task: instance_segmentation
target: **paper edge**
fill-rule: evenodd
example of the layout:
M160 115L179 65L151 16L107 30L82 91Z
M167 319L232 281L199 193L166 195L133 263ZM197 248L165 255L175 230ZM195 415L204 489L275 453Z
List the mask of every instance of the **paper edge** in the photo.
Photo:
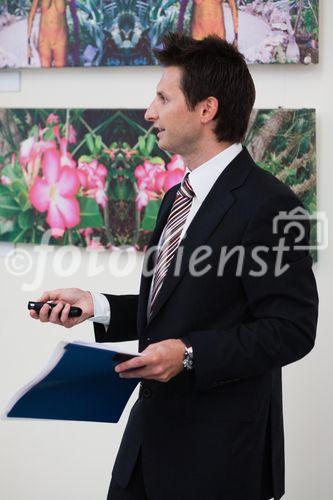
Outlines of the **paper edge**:
M65 353L65 349L69 342L62 341L57 344L55 349L52 353L47 363L41 371L31 380L15 392L7 404L4 411L1 414L1 419L7 419L13 417L8 417L8 413L11 411L14 406L32 387L36 385L42 380L53 370Z

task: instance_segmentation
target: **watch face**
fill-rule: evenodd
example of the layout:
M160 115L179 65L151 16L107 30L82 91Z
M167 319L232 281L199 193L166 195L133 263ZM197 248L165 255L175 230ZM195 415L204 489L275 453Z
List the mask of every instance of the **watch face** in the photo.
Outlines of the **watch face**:
M189 370L193 369L193 353L192 348L186 348L183 363L183 365L185 369Z

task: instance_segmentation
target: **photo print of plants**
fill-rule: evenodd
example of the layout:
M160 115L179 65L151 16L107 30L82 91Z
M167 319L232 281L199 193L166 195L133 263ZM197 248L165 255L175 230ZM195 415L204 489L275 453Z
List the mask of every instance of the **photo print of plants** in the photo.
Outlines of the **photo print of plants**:
M154 126L144 121L144 110L56 109L0 109L0 241L40 244L47 233L47 243L57 245L70 244L90 248L111 250L115 247L130 246L140 251L145 249L155 225L156 218L164 193L182 180L186 168L181 157L158 149ZM310 214L316 211L316 178L315 111L311 109L277 109L253 110L245 143L256 162L288 185L299 197ZM316 224L312 228L312 246L316 241Z
M0 0L0 68L18 67L153 65L157 63L152 49L160 47L163 35L168 31L183 32L200 40L209 34L215 34L235 44L244 55L248 63L318 63L318 30L319 0L128 0Z

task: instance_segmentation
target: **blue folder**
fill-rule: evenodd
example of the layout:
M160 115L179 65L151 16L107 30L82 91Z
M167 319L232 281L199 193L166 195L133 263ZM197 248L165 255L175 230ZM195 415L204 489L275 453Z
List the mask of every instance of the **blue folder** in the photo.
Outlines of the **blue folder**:
M122 379L114 370L115 365L119 363L119 351L93 347L83 343L66 343L62 342L58 346L53 356L53 365L51 362L51 368L45 376L39 377L19 391L5 414L5 418L23 418L68 420L102 422L118 422L129 398L138 383L139 379Z

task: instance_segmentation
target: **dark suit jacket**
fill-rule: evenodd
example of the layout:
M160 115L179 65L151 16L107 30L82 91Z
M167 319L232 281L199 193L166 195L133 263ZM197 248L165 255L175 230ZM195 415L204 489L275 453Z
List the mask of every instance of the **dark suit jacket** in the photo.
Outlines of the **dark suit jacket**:
M303 219L298 228L282 219L273 232L273 218L281 211L289 211L301 205L290 189L257 166L244 148L219 177L191 223L182 246L183 257L179 275L174 277L172 262L156 302L151 321L147 325L147 304L151 279L142 276L140 294L127 296L107 295L112 311L111 323L106 332L104 326L94 324L96 340L100 342L139 339L139 349L143 350L151 343L166 339L188 337L193 347L195 366L193 373L184 371L166 383L143 380L139 398L132 409L113 471L114 477L121 486L127 486L140 446L142 450L143 472L149 498L153 500L250 500L278 499L284 494L284 451L281 376L281 367L304 357L314 346L317 317L317 291L311 267L312 262L307 249L294 249L295 239L300 246L308 244L309 222ZM179 186L175 186L164 197L150 245L157 245ZM188 269L191 252L200 245L209 245L213 251L196 270L211 266L201 277L192 276ZM283 253L283 264L289 268L279 276L274 275L279 240L291 248ZM217 273L222 247L237 248L226 261L222 272ZM256 276L264 266L258 257L264 259L268 271ZM244 259L242 269L237 268L242 250ZM148 256L148 269L153 265L152 258ZM261 251L254 255L253 249L259 245ZM300 227L305 233L299 236Z

